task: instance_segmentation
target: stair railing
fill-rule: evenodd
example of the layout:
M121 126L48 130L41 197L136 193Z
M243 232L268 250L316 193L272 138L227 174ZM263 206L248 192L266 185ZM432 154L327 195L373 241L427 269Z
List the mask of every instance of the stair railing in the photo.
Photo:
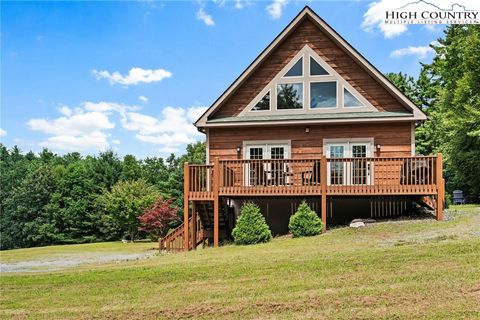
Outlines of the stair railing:
M159 240L159 253L168 252L180 252L185 250L184 243L184 223L181 223L178 227L164 237ZM196 224L197 228L196 233L196 246L204 241L203 230L200 219L197 214L197 219ZM189 229L192 233L193 231L192 216L189 219ZM193 248L192 242L190 240L189 245L189 250ZM193 239L193 235L189 235L189 239Z

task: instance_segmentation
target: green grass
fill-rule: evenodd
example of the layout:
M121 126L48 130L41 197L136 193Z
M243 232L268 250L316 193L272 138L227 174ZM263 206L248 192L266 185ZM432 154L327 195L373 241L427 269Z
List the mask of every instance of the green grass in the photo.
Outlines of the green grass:
M159 256L146 260L83 266L57 272L29 274L6 274L1 277L0 315L6 318L29 318L52 319L76 318L149 319L202 318L211 319L226 318L287 319L310 318L359 319L371 318L380 319L472 319L480 317L480 207L463 206L449 211L450 220L440 223L433 220L402 221L379 223L361 229L339 228L317 237L292 239L277 239L267 244L246 247L228 246L185 253Z

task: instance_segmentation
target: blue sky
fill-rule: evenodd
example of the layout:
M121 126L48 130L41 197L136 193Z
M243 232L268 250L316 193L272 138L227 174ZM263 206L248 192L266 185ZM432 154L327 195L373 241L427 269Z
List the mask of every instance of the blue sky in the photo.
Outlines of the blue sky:
M21 149L38 151L45 147L61 154L71 151L80 151L84 154L94 154L101 150L112 148L121 155L133 154L141 158L149 156L166 156L171 152L182 154L186 143L204 138L191 124L201 112L215 100L307 3L314 10L382 72L404 72L417 76L420 67L419 62L429 62L433 54L427 45L442 35L442 26L381 26L374 10L383 0L378 0L375 5L368 1L295 1L273 0L269 1L161 2L146 1L128 2L1 2L1 97L0 140L7 146L19 145Z

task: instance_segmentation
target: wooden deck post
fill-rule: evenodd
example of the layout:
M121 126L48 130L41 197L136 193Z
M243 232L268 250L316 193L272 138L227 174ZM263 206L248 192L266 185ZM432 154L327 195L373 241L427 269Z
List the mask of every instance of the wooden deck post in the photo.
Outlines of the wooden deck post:
M188 223L189 217L189 180L190 182L189 173L189 169L188 162L185 162L184 165L184 246L183 244L184 250L189 250L189 221Z
M327 225L327 171L327 160L325 155L323 155L321 159L321 163L320 165L321 171L320 175L321 185L321 215L323 226L324 232L326 231Z
M219 175L219 161L217 157L214 159L213 176L213 193L214 203L213 207L214 213L214 247L218 247L219 243L219 180L220 182Z
M192 250L195 250L197 245L197 217L196 202L194 201L192 201L192 243Z
M443 176L442 171L443 173L443 160L441 152L437 155L436 172L437 196L437 201L436 205L437 213L437 221L442 221L443 219L443 210L444 196L445 188Z
M162 254L164 244L163 246L163 238L159 238L158 243L159 241L159 254Z

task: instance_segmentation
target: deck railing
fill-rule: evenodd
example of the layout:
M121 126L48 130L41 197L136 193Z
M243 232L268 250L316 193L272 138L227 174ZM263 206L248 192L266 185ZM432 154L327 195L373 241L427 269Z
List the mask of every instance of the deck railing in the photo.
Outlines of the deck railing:
M438 156L412 156L410 157L384 157L350 158L290 159L234 160L218 160L214 163L219 167L214 169L214 164L206 165L188 165L189 196L190 200L207 200L213 198L215 189L221 195L241 196L256 195L316 195L322 193L322 175L326 176L324 182L327 195L358 195L421 194L436 194L438 185L437 168ZM215 170L218 170L216 179L214 179ZM213 186L218 183L217 189Z
M321 170L320 160L310 159L279 159L275 160L225 160L219 161L219 194L263 194L267 195L309 193L313 193L318 192L320 185L320 178Z
M327 178L327 193L332 195L355 194L381 195L402 194L432 194L436 192L436 169L437 158L434 156L418 156L414 157L392 157L354 158L337 158L327 159L327 166L326 170Z
M199 200L206 199L210 199L213 195L213 165L200 165L197 164L193 165L188 165L189 196L193 199Z
M164 237L159 239L159 253L168 252L177 252L185 250L184 235L184 223L180 225L167 235ZM189 232L191 233L189 237L189 250L193 247L192 239L194 234L196 237L196 244L200 243L203 239L203 230L200 218L196 215L196 223L197 224L193 225L192 217L189 218Z

